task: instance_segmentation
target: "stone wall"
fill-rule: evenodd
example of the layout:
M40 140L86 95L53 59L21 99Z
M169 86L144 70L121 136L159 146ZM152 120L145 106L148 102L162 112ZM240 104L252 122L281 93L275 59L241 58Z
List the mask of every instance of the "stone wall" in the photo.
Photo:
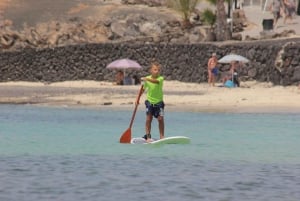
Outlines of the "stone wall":
M155 60L163 65L162 73L166 80L174 80L199 83L207 82L207 61L212 52L216 52L219 58L232 52L242 55L248 58L251 62L244 65L240 74L243 80L255 80L265 82L271 82L277 85L297 85L300 81L300 38L296 39L289 39L231 43L227 42L223 43L179 44L146 44L142 45L130 44L118 44L114 43L106 44L89 44L43 49L33 49L27 48L21 51L15 52L0 52L0 82L13 81L53 82L71 80L86 80L113 81L115 72L105 68L109 63L120 58L129 58L137 61L145 68L141 71L127 71L128 74L137 74L141 76L148 74L148 68L151 62ZM219 64L220 73L227 71L229 68L229 64Z

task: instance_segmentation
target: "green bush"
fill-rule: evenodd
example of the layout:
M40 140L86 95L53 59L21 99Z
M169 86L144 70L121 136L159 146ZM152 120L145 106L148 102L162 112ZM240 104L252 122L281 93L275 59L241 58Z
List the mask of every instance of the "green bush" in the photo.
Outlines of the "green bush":
M216 16L215 14L211 9L207 8L206 8L201 15L201 19L202 19L204 23L209 25L212 26L215 24L216 20Z

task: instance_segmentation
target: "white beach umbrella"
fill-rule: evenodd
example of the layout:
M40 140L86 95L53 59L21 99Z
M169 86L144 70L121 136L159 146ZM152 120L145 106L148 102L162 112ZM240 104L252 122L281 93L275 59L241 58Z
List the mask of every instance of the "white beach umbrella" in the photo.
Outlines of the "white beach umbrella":
M230 63L234 61L236 61L244 63L246 63L250 61L245 57L240 55L234 54L230 54L228 55L227 55L218 60L219 63Z

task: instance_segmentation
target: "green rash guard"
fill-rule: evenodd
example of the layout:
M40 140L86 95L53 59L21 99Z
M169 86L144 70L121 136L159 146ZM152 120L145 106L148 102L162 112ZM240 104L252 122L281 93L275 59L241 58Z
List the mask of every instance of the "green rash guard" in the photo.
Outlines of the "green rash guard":
M162 87L163 89L163 84L164 78L161 76L157 77L159 78L155 78L160 82L158 83L154 83L147 81L144 84L144 88L147 92L147 100L152 104L156 104L162 101L163 101L163 92ZM145 78L150 78L151 80L151 75L150 75Z

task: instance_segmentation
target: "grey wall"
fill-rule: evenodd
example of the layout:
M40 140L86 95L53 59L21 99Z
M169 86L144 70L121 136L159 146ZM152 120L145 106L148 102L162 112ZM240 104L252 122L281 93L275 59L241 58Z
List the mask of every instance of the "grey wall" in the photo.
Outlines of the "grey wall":
M244 80L269 81L277 85L297 85L300 81L300 39L285 39L283 40L255 41L251 42L217 43L185 44L143 44L139 45L135 44L88 44L72 46L59 47L52 49L25 49L19 52L0 52L0 81L34 81L51 82L71 80L86 80L113 81L114 77L114 71L106 69L106 65L115 60L121 58L128 58L138 61L145 69L136 73L141 76L148 74L148 68L152 60L156 60L163 65L162 73L166 80L174 80L199 83L207 81L207 61L212 52L216 52L219 58L232 52L242 55L248 58L251 61L243 66L241 74ZM227 71L230 66L226 64L219 65L220 72Z

